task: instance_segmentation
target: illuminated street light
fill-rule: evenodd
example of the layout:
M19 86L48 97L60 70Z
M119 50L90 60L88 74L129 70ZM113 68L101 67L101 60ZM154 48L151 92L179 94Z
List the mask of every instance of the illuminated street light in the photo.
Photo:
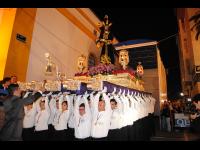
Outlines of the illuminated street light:
M181 91L180 96L184 96L184 93L182 92Z

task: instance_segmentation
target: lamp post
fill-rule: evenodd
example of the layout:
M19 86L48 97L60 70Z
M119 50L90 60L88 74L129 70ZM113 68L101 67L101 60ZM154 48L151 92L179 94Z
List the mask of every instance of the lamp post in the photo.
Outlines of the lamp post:
M181 91L180 96L183 97L184 95L183 91L182 93Z

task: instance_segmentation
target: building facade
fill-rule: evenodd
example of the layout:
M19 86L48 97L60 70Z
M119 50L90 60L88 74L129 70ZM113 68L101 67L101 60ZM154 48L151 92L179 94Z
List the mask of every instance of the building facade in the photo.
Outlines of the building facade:
M198 93L200 93L200 80L199 76L200 70L199 65L200 67L200 46L199 39L198 42L195 38L196 30L191 30L191 29L194 24L194 22L188 20L197 12L200 11L200 8L178 8L176 10L178 25L179 30L178 35L179 54L180 62L180 67L181 79L182 89L184 94L189 97L192 97Z
M1 45L0 64L0 81L6 76L18 75L19 81L25 81L29 82L33 80L40 81L47 79L54 79L55 77L46 76L44 72L47 62L45 58L45 53L49 53L54 63L59 71L65 73L68 78L72 78L77 71L77 60L79 56L83 55L89 58L96 59L92 62L97 64L100 53L96 46L95 41L98 34L98 28L97 26L100 21L93 13L90 9L86 8L0 8L0 41Z

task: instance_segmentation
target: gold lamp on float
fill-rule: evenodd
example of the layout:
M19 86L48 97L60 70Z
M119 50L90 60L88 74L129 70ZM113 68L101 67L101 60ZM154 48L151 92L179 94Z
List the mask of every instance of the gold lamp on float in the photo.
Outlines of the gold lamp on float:
M47 62L47 64L45 68L45 75L51 75L49 76L53 75L53 72L55 67L53 66L55 66L53 62L52 63L52 59L49 53L45 53L45 57Z
M137 69L137 73L140 77L144 74L143 65L142 67L141 62L138 62Z
M129 61L129 55L127 50L121 50L119 54L119 62L121 65L124 71L125 69L126 71Z

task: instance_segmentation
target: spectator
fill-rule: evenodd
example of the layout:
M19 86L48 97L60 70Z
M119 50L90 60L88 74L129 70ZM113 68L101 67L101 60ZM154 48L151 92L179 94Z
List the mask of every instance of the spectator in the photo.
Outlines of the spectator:
M17 76L13 75L15 76L11 76L11 84L18 84L17 81L18 81Z
M18 85L14 84L11 84L9 87L10 95L7 99L6 101L3 101L3 105L5 112L5 121L3 126L0 132L0 140L5 141L17 141L22 140L22 132L23 118L24 113L23 112L24 106L25 104L29 104L38 99L38 97L43 96L38 92L33 95L31 95L26 98L22 99L21 96L21 91Z
M173 108L175 113L181 113L182 111L180 106L180 102L177 101L174 106L174 108Z
M173 102L169 102L170 116L171 130L175 129L174 128L174 113L173 106Z
M8 95L9 95L8 88L10 84L11 80L11 78L10 77L6 77L1 81L0 88L0 93L2 93Z
M193 112L194 113L190 116L192 120L191 121L191 127L194 132L199 133L200 133L200 108L199 107L200 101L196 100L194 100L193 103L194 108Z
M4 93L0 93L0 100L6 100L7 99L8 95ZM0 102L0 106L3 106L3 103Z
M166 100L163 105L163 108L161 112L161 118L162 122L161 120L162 130L165 131L171 132L170 117L170 109L168 104Z

